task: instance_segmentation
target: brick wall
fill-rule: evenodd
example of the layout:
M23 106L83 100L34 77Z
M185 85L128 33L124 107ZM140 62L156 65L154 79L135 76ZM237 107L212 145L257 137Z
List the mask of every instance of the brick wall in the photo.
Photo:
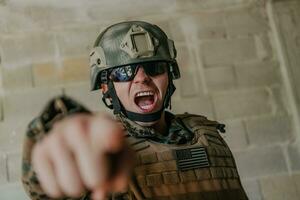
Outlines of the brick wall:
M154 0L83 1L68 0L64 1L0 0L0 106L0 199L26 199L20 184L20 165L21 147L26 125L41 109L50 98L56 95L65 94L73 97L95 111L106 110L100 101L100 92L89 92L89 78L88 55L93 43L101 29L112 23L125 20L145 20L160 25L175 42L178 52L178 60L182 74L182 79L176 82L177 90L173 100L174 113L188 112L200 114L227 124L227 132L224 137L234 152L242 180L250 199L261 200L298 199L300 195L299 160L298 135L295 120L296 115L289 100L293 94L287 88L290 77L283 73L286 66L282 64L281 56L272 24L274 20L268 12L264 0L166 0L162 1ZM278 2L284 7L286 3L295 10L300 3L296 0ZM293 19L299 29L300 22L299 15Z

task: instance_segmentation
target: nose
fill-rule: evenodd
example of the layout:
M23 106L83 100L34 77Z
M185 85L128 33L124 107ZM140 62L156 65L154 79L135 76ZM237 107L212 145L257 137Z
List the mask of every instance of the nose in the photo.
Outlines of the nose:
M148 76L144 70L145 69L141 66L139 66L135 76L133 80L134 83L143 83L148 82L150 81L150 77Z

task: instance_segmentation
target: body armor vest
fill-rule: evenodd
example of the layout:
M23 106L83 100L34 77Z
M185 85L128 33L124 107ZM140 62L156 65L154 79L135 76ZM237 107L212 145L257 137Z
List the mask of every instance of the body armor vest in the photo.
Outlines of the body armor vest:
M246 200L248 199L241 184L234 159L230 150L218 131L224 132L224 125L215 121L211 121L203 116L184 114L165 118L169 121L169 130L170 134L166 137L159 136L153 130L146 127L140 127L133 122L120 119L127 131L126 140L135 151L137 155L137 162L135 166L132 179L127 192L119 194L112 194L110 199L117 200L225 200ZM22 179L24 187L31 199L40 200L51 199L45 194L41 188L31 165L31 152L35 143L43 138L52 127L55 122L75 113L91 113L88 110L73 100L63 96L50 101L42 113L30 123L26 134L22 162ZM89 192L80 198L61 198L74 200L76 199L87 200L91 199Z
M218 130L220 124L214 121L207 120L206 116L186 115L177 115L175 120L180 120L188 130L194 132L194 138L189 143L178 145L163 144L145 139L141 139L127 135L127 141L136 152L138 160L134 170L134 184L130 187L137 199L166 200L219 200L223 199L236 200L244 200L248 199L241 184L233 156L229 148L219 133Z

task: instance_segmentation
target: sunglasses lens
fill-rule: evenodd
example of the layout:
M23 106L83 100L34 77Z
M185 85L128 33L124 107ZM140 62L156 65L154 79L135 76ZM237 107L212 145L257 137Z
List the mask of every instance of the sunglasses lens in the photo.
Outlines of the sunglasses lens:
M129 66L124 66L113 69L110 74L110 77L109 77L112 81L117 82L123 82L130 81L133 77L133 71L132 67L128 65Z
M150 63L146 63L131 65L123 66L112 69L112 70L109 77L112 81L117 82L124 82L129 81L133 79L137 71L137 68L142 66L146 74L153 77L164 73L167 71L168 63L166 62L148 62Z
M165 62L156 62L152 63L147 63L143 64L143 67L147 75L154 77L155 76L165 73L167 70L167 66L169 65Z

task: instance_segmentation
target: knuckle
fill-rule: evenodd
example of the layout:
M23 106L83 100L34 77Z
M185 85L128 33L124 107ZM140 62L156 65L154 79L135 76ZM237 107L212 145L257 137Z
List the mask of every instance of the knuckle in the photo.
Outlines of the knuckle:
M57 131L56 133L54 133L48 136L48 137L45 141L46 145L45 143L45 147L48 147L48 149L51 149L56 147L61 144L61 136L60 138L61 133L60 135Z
M64 188L64 193L68 196L76 198L76 197L80 197L84 191L84 187L82 186L76 185L78 186L74 186L74 184L72 184L73 186L74 187L70 186L70 185Z
M69 137L80 137L87 134L88 130L89 119L85 116L77 116L71 119L70 119L64 128L66 136Z
M59 189L51 188L51 190L48 186L47 188L44 188L44 189L46 193L47 194L52 197L56 199L57 198L59 198L63 196L63 194Z

